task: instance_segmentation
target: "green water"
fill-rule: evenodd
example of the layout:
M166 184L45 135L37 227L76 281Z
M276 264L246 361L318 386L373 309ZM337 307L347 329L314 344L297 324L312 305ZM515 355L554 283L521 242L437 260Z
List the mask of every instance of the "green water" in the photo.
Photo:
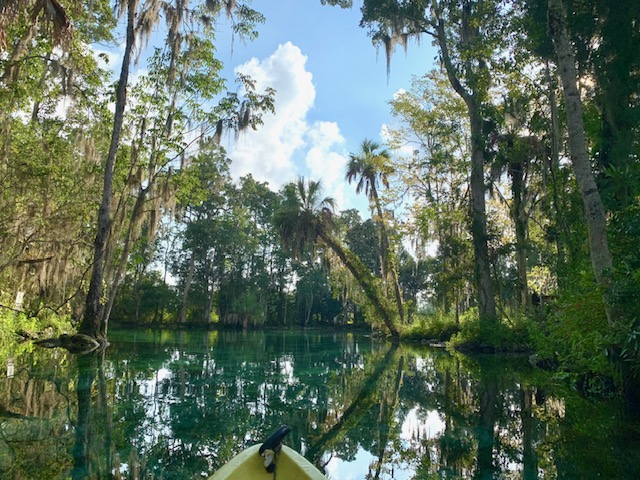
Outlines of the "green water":
M332 479L552 478L573 479L640 479L640 423L628 417L619 399L597 400L583 398L547 372L531 368L524 359L500 357L471 358L425 347L394 346L364 335L343 333L120 331L110 332L111 345L103 355L72 356L64 351L16 346L0 356L0 479L204 479L240 450L258 441L284 422L293 430L284 443L302 452Z

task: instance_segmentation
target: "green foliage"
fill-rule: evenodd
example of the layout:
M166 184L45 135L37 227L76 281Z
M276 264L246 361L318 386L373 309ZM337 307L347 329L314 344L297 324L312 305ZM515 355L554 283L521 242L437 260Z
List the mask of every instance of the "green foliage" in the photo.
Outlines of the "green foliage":
M49 310L41 310L37 316L32 316L5 308L0 308L0 364L5 364L8 357L16 357L24 353L32 351L35 347L32 341L27 340L17 343L21 337L29 338L47 338L56 337L63 333L69 333L73 331L73 324L69 315L59 315Z
M265 309L259 292L254 289L249 289L239 294L235 293L231 307L231 311L235 313L239 313L249 318L249 326L262 326L265 322L264 313Z
M613 277L612 297L615 304L622 317L619 321L611 335L613 339L612 343L620 349L620 354L625 362L628 369L637 383L640 378L640 312L638 308L640 304L640 251L637 247L638 238L640 238L640 203L629 207L613 216L611 224L612 238L612 249L618 261Z
M313 261L318 244L327 247L338 259L340 264L350 272L370 303L367 309L370 319L381 319L392 335L398 335L393 319L394 314L389 302L384 293L381 283L354 253L344 247L340 240L333 234L337 226L333 219L333 210L334 200L330 197L322 197L321 182L307 181L300 177L297 182L284 185L284 200L281 206L274 214L274 222L279 232L282 243L292 254L294 258Z
M43 120L26 123L15 117L5 118L2 131L4 148L0 157L0 189L3 193L0 200L0 272L5 275L2 285L4 291L25 291L25 306L37 305L42 301L60 305L71 292L67 288L78 285L87 265L86 239L93 233L91 215L97 209L100 166L97 151L102 147L105 136L101 125L88 119L83 100L68 110L64 121L54 116L43 103L37 116ZM109 115L95 102L93 116ZM51 105L56 105L60 98L52 93ZM89 95L99 95L97 90Z
M367 317L369 321L375 324L378 319L382 320L392 334L395 334L394 329L393 320L395 316L390 300L384 295L384 291L381 280L373 276L373 275L353 252L343 248L341 260L345 263L358 282L368 300L368 304L364 311L368 313Z
M454 349L465 351L518 352L531 350L532 344L530 337L531 321L523 316L519 316L508 325L503 323L497 323L490 328L486 327L484 323L479 321L477 308L475 307L466 311L460 318L459 324L456 320L455 315L439 310L432 314L419 313L415 316L416 320L402 332L402 338L411 341L429 341L448 342L448 346Z
M296 275L298 279L295 292L297 307L296 321L304 326L309 326L312 320L317 324L333 324L333 319L339 315L342 310L342 306L340 302L334 298L329 282L330 278L327 274L326 270L322 265L307 263L296 266Z
M474 307L466 312L460 320L460 331L451 338L449 344L453 349L464 350L494 352L513 352L530 351L533 346L530 337L530 321L523 317L519 317L509 325L503 322L497 322L490 324L481 321L478 317L477 308Z
M283 193L284 197L282 205L274 214L274 223L279 232L281 240L285 248L289 250L294 258L304 258L306 254L315 252L319 230L330 232L335 228L331 215L335 206L335 200L331 197L322 197L322 185L321 181L306 180L301 176L297 181L285 185Z
M555 303L555 307L550 314L539 318L532 324L532 336L539 358L558 365L560 370L575 381L581 378L594 377L611 377L615 374L613 364L608 356L608 351L612 344L611 330L605 318L602 295L597 291L591 272L584 272L576 275L572 284L562 291Z
M438 310L433 314L429 314L419 313L415 315L413 323L402 331L401 339L411 341L433 341L444 342L450 340L453 335L460 331L460 327L456 322L455 316Z
M393 115L401 121L401 128L391 131L391 145L399 149L409 138L418 147L410 157L401 158L396 161L396 168L402 182L415 198L410 207L413 221L409 231L424 243L437 242L437 252L434 256L421 261L424 272L421 276L432 301L444 307L447 314L460 300L461 292L469 285L472 268L472 250L469 231L469 225L467 188L469 165L469 145L465 138L470 132L464 103L450 88L448 81L442 72L432 71L422 76L413 79L411 90L398 95L390 102L393 108Z
M523 3L368 0L362 2L362 27L369 28L373 41L390 55L396 46L428 33L439 35L440 61L446 67L443 46L446 42L452 71L429 71L389 102L400 127L391 132L388 146L365 140L361 155L352 155L346 176L371 198L375 218L363 221L352 212L337 216L332 199L321 196L319 183L300 181L277 193L248 176L232 184L226 152L218 146L223 129L259 128L264 112L274 112L274 90L256 91L256 81L239 74L237 90L228 92L216 51L217 16L228 14L234 34L253 40L264 17L243 2L206 2L212 11L201 10L202 1L187 13L170 9L154 18L148 4L137 4L147 31L167 20L167 42L143 59L146 71L130 89L114 174L114 210L105 283L114 289L125 279L112 314L117 322L172 323L182 303L191 322L206 322L228 314L249 317L252 324L277 324L308 321L318 324L337 318L394 316L389 291L379 273L396 260L407 306L424 297L444 311L416 316L403 338L450 340L453 347L498 350L535 349L575 379L590 376L598 381L620 374L640 378L640 268L639 143L640 54L628 46L638 43L639 2L565 3L579 74L590 81L580 82L590 159L607 212L609 240L614 260L610 297L621 319L613 326L605 323L601 293L593 286L583 203L563 143L567 129L547 26L547 1L529 0ZM118 20L107 0L65 4L74 34L64 42L42 11L35 22L28 8L41 2L22 2L23 8L0 7L7 16L0 17L0 286L4 292L26 291L25 307L38 318L2 312L0 330L4 339L17 330L64 332L73 326L65 315L51 315L46 306L80 301L92 261L92 242L113 118L109 106L114 88L108 71L101 69L89 45L111 40ZM503 197L488 204L491 273L506 312L521 311L515 265L525 265L529 290L544 294L558 289L558 299L546 313L536 312L531 319L510 312L511 320L481 325L473 308L473 260L469 215L470 147L481 140L492 193ZM389 229L387 242L380 242L386 224L400 226L385 209L390 199L377 193L384 185L387 196L400 192L411 200L408 225ZM482 138L471 138L468 111L461 88L481 103ZM414 259L399 247L408 241L407 231L424 257ZM177 287L169 286L154 269L154 261L172 272ZM416 150L407 158L392 158L386 147L396 152L409 145ZM165 229L162 248L152 242L156 227ZM320 0L324 4L352 7L352 0ZM625 365L615 368L609 354L620 355ZM520 222L520 243L511 238ZM458 325L452 312L463 312Z
M378 227L370 218L363 222L359 222L348 229L345 236L347 245L352 252L354 252L370 270L372 272L381 272L379 236Z
M164 283L158 271L152 271L139 278L129 277L120 291L112 313L112 318L115 323L144 325L145 324L169 324L175 322L178 305L178 299L175 290Z

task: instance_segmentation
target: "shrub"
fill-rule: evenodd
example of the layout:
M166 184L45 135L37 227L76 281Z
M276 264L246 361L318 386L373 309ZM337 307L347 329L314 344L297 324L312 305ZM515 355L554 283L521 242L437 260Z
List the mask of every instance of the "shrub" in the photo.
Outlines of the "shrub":
M557 301L557 308L549 315L536 321L532 329L532 338L539 357L558 365L563 374L576 382L583 383L585 378L611 378L614 373L613 364L609 360L607 353L612 344L611 331L606 319L602 296L598 291L590 273L585 272L581 275L576 275L571 285L566 287Z
M505 322L497 321L493 323L481 322L475 309L475 315L468 315L461 322L460 331L451 338L449 345L457 350L504 352L523 352L532 350L532 344L530 336L531 321L519 314L508 326Z
M65 332L72 332L73 326L69 315L58 315L49 310L40 310L37 316L29 316L22 312L19 313L9 309L4 309L0 311L0 336L4 339L14 337L17 333L32 336L44 335L55 336Z
M445 313L441 311L437 311L432 314L416 314L414 317L416 320L402 332L402 338L408 340L415 340L446 341L450 339L452 335L459 331L459 327L456 323L454 315Z
M15 358L34 349L34 344L30 341L18 341L22 338L46 338L58 336L62 333L74 331L69 317L65 315L57 315L50 311L41 310L38 316L29 316L24 313L19 313L9 309L0 309L0 367L4 368L9 358Z

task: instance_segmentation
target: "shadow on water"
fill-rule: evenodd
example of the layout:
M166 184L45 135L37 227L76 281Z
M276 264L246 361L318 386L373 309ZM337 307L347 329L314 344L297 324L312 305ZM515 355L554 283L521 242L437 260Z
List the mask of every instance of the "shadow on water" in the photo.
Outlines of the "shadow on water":
M283 422L293 429L286 442L324 470L330 479L501 479L640 478L640 424L625 417L622 401L586 399L544 371L534 369L523 359L515 357L470 357L427 348L387 344L363 335L341 333L243 332L112 331L112 345L106 352L75 356L61 350L0 352L0 479L204 479L245 447L258 441Z

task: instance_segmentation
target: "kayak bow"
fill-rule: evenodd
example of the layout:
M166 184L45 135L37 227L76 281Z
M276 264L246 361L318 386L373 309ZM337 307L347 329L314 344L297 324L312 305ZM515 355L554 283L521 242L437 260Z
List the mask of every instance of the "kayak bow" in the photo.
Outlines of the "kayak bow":
M282 444L282 440L290 431L289 427L283 425L264 442L253 446L246 449L234 457L220 469L209 478L209 480L313 480L326 480L326 478L315 466L296 451Z

